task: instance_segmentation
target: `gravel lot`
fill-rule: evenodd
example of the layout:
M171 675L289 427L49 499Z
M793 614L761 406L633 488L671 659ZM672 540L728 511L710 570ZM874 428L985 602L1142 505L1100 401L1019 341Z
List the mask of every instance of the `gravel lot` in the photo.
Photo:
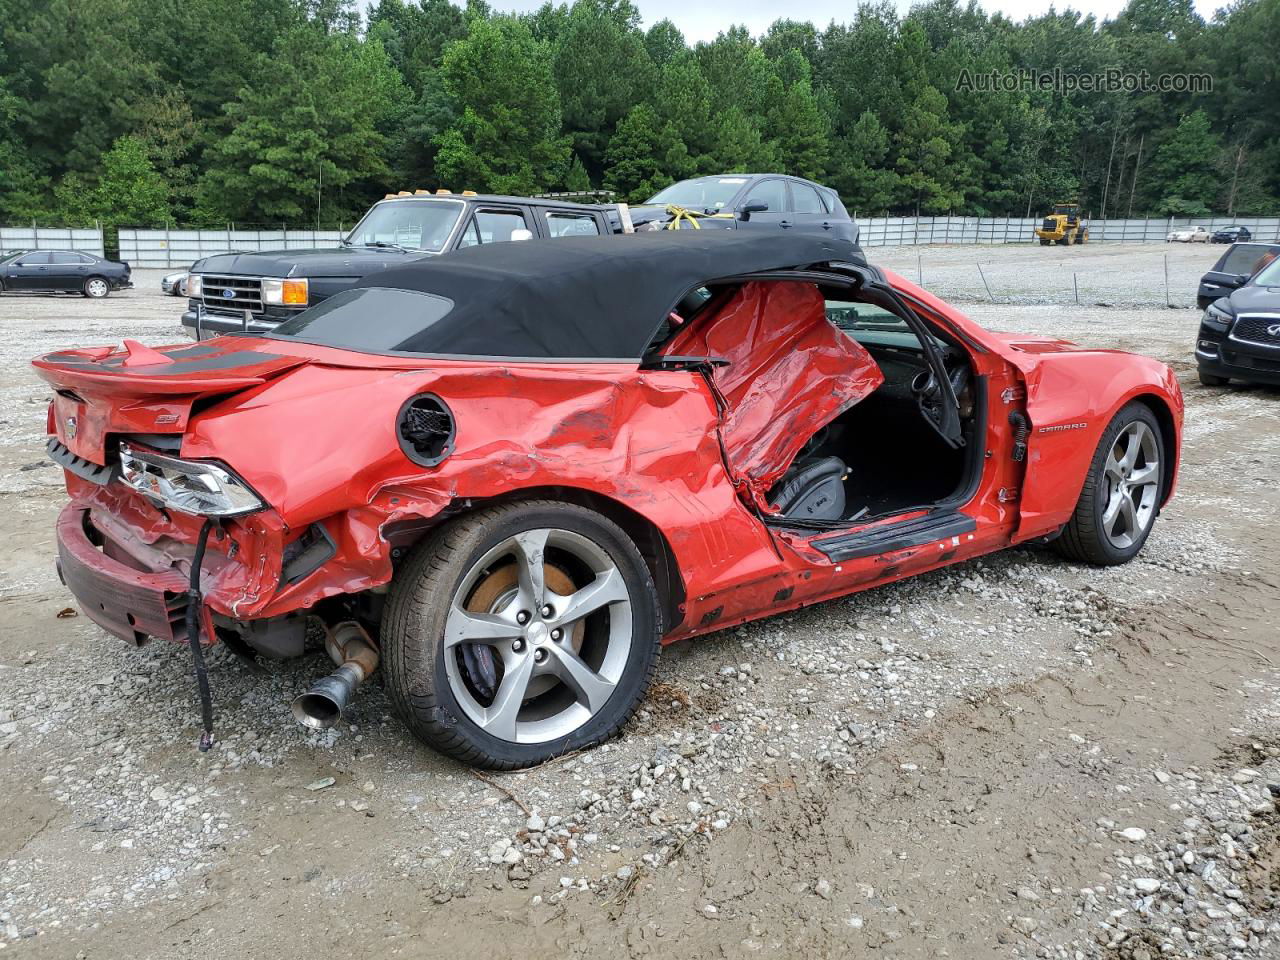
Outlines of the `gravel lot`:
M647 705L621 739L524 773L479 777L411 742L373 684L359 695L351 721L321 735L296 726L287 699L326 667L320 656L255 673L218 649L211 658L219 740L208 755L194 751L199 722L188 658L177 648L128 649L81 617L59 615L72 601L53 573L52 521L63 498L59 472L42 459L46 392L26 361L60 345L174 341L181 301L158 295L159 270L135 273L139 289L103 300L8 295L0 306L0 806L0 948L52 957L347 956L805 956L1142 958L1280 956L1280 742L1280 615L1278 391L1199 387L1190 354L1198 313L1163 307L1166 254L1172 303L1191 303L1197 279L1222 248L1107 245L1081 248L907 248L871 251L874 260L926 284L994 329L1052 334L1156 355L1178 370L1189 404L1181 489L1139 560L1104 572L1068 564L1046 551L1023 549L667 649ZM1075 306L1070 273L1080 274L1082 306ZM977 262L999 301L987 299Z

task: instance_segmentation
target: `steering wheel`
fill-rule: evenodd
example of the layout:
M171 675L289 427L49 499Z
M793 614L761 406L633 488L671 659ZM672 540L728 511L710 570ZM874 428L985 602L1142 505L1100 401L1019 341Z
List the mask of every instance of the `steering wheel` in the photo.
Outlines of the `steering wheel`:
M911 383L911 390L920 412L936 429L941 427L943 416L942 410L943 396L941 387L931 367L917 373Z

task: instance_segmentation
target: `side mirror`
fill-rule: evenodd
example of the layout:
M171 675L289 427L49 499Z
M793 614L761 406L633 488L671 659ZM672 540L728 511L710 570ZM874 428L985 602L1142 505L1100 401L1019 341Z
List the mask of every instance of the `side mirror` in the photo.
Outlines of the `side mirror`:
M530 230L522 228L512 229L510 236L510 241L523 241L533 239L533 234Z
M751 200L744 203L738 210L739 217L744 221L749 221L752 213L761 212L765 212L769 210L769 205L767 201L761 200Z

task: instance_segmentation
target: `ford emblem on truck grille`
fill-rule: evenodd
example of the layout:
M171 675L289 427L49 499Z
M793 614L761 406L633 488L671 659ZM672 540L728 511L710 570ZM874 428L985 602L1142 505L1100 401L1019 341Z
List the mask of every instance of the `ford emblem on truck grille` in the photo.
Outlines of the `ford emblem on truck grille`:
M236 296L236 290L229 288L221 290L221 296L225 299L234 299Z

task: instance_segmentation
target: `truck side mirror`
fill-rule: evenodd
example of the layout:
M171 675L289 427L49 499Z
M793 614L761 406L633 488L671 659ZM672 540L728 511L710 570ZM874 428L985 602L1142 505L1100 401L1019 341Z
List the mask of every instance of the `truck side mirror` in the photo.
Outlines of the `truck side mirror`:
M759 212L765 212L769 210L769 206L768 201L758 200L750 200L746 202L738 208L738 213L741 220L745 221L749 221L752 213Z

